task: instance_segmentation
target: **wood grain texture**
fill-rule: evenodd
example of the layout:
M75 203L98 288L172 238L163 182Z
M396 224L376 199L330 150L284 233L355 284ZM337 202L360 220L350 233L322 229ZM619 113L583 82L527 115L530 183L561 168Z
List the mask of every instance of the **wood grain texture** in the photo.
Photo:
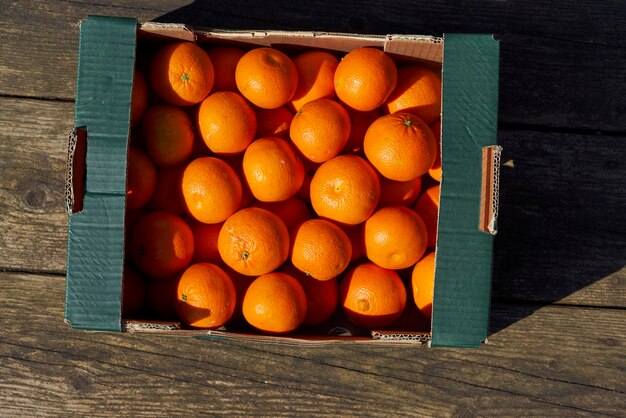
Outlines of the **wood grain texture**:
M168 0L133 2L120 1L109 4L90 1L65 1L51 5L31 0L16 2L0 12L0 36L4 45L0 52L0 95L8 95L73 100L74 96L78 37L78 21L90 14L137 17L143 21L183 22L202 27L337 31L363 33L416 33L440 35L445 32L495 33L501 41L500 121L505 124L626 132L626 86L621 76L626 70L626 12L620 0L613 0L600 5L590 2L567 2L548 8L537 2L488 2L477 7L471 3L459 3L450 0L421 6L407 0L387 4L372 2L327 2L311 1L295 6L291 3L273 5L276 11L268 18L265 3L246 0L223 2L195 2Z
M139 334L90 333L70 329L63 320L64 277L0 273L0 304L3 312L0 330L0 403L5 414L95 416L127 415L140 416L226 413L231 414L290 415L323 414L383 416L418 413L428 416L518 415L575 416L594 414L620 416L626 407L626 375L624 346L626 342L626 311L614 309L590 309L563 307L544 307L532 313L527 305L495 304L492 321L495 326L515 320L514 324L492 335L488 344L478 350L442 349L421 349L410 346L393 347L351 346L300 347Z
M67 136L72 126L73 103L7 98L0 98L0 269L53 272L61 273L65 271L67 224L64 202L65 168L67 154Z
M626 153L626 138L619 136L589 135L507 130L500 132L499 143L504 147L502 162L511 161L515 167L501 166L499 229L495 244L493 293L496 297L520 300L590 305L626 307L626 205L626 166L622 161Z

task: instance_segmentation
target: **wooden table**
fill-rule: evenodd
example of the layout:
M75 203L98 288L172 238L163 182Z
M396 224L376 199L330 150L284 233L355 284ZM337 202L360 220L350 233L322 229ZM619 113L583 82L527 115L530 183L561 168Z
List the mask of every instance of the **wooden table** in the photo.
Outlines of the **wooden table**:
M626 416L626 9L622 1L545 3L540 1L438 2L418 7L412 1L378 2L259 2L240 0L207 3L167 0L96 2L92 1L40 1L2 2L0 9L0 416L107 416L236 414L287 415L328 414L352 415L559 416L592 415ZM387 348L353 345L313 348L130 334L91 333L73 330L63 323L67 219L64 209L64 176L67 131L72 127L79 20L90 14L134 16L146 21L184 22L204 27L339 31L366 33L406 33L479 32L496 33L501 42L501 73L499 143L504 147L499 228L496 242L490 341L478 350L416 348L411 346Z

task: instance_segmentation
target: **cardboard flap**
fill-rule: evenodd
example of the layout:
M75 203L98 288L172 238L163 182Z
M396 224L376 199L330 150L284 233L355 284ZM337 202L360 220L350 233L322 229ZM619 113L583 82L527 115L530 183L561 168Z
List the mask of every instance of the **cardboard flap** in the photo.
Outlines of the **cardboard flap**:
M482 231L479 227L481 216L481 192L483 185L483 148L497 144L497 130L499 46L491 35L444 34L442 118L442 164L444 168L441 186L432 327L432 346L478 347L487 336L490 304L493 236Z
M101 17L90 17L81 23L75 113L75 125L83 128L88 136L83 205L82 212L71 213L69 219L66 303L66 321L78 328L101 330L120 330L124 233L124 210L125 204L127 144L128 140L137 24L135 19Z

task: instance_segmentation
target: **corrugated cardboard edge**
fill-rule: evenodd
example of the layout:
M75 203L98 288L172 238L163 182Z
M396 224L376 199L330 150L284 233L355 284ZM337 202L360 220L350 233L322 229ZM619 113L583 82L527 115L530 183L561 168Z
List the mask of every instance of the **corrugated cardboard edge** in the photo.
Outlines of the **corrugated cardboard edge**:
M493 146L484 147L482 151L482 181L481 196L480 229L493 235L497 234L497 221L499 201L499 176L502 147L498 145L491 145Z

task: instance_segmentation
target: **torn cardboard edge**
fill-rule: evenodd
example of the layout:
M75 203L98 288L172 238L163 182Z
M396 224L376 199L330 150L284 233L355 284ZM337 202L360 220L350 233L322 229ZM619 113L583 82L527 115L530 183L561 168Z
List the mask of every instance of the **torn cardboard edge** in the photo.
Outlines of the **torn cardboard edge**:
M497 232L497 221L499 202L499 176L502 147L498 145L493 145L482 148L482 176L481 197L480 220L479 228L483 231L495 235Z
M353 335L346 329L339 327L331 329L328 335L317 335L295 334L283 336L275 336L260 334L234 332L219 330L193 329L182 329L181 322L159 321L123 320L121 331L131 333L153 333L169 335L181 335L195 337L203 337L215 339L231 339L255 341L267 341L276 344L297 344L301 343L326 345L334 343L363 342L389 342L408 343L418 345L427 344L431 339L431 334L424 332L411 332L374 330L370 332L370 337Z
M83 202L85 185L86 165L87 139L87 132L84 128L76 127L69 132L68 139L68 152L66 165L65 182L65 202L66 212L70 214L83 211Z

